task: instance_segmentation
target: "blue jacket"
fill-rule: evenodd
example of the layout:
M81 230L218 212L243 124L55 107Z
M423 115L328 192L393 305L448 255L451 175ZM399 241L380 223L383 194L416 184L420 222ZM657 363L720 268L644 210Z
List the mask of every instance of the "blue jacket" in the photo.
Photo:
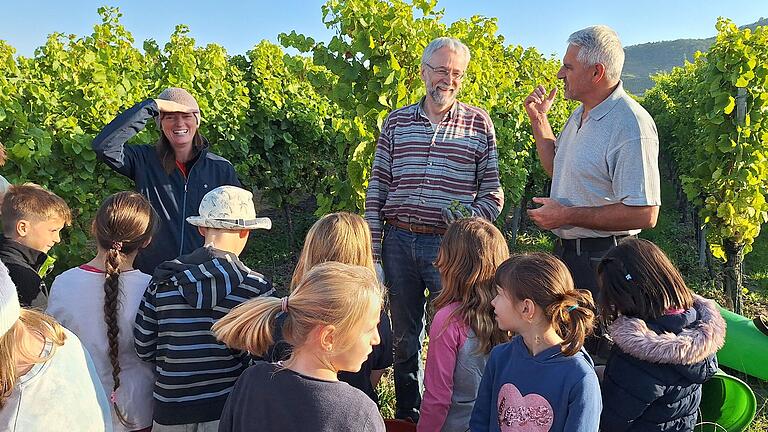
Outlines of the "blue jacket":
M190 254L161 264L156 271L140 305L136 318L134 331L136 352L141 359L154 363L158 377L154 389L154 421L168 425L195 423L218 420L228 396L238 377L250 365L250 356L246 353L231 349L216 339L211 330L212 325L236 306L251 298L273 295L274 290L271 284L260 274L251 270L242 263L235 254L210 247L202 247Z
M151 274L160 263L191 252L203 245L203 240L196 228L186 222L186 217L197 215L202 198L208 191L223 185L241 186L231 162L208 151L208 141L186 176L177 168L170 175L165 172L154 145L126 145L125 143L145 127L147 122L160 114L155 101L150 99L135 105L118 116L107 125L92 142L92 147L98 158L106 163L110 168L134 181L136 190L145 196L159 215L160 225L149 247L142 249L133 265L144 273Z
M601 408L600 389L592 360L583 349L572 356L563 356L560 346L551 347L532 357L521 336L516 336L510 342L496 346L492 350L483 375L468 428L473 432L520 430L544 430L552 432L597 432Z
M716 351L724 344L725 323L713 301L694 296L694 307L680 314L663 316L658 319L646 322L637 318L619 317L608 329L615 343L607 362L602 385L604 407L601 419L601 430L614 432L631 431L692 431L697 418L697 412L701 399L701 385L717 371Z

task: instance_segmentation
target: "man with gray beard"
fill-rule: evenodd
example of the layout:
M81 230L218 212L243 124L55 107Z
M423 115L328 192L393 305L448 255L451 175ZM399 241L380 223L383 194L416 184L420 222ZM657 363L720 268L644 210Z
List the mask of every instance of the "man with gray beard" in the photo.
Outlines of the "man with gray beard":
M420 390L423 378L420 356L425 324L426 289L433 299L441 289L440 277L434 266L441 240L448 224L457 218L475 216L495 221L503 206L503 194L499 179L495 132L489 116L484 110L456 101L470 58L469 48L457 39L443 37L434 40L424 49L421 65L421 76L426 88L426 96L417 103L392 111L385 122L378 140L367 194L365 216L372 232L374 258L379 269L383 268L384 280L388 288L394 338L394 372L396 399L396 418L418 422L421 399Z

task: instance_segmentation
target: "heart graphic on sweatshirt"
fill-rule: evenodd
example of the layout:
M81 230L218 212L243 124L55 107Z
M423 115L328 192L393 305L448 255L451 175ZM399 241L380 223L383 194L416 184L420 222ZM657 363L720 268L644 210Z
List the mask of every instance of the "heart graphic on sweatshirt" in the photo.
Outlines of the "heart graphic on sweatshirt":
M501 432L548 432L552 426L554 414L550 404L545 398L537 394L533 393L523 396L514 384L508 383L502 386L498 395L498 421Z

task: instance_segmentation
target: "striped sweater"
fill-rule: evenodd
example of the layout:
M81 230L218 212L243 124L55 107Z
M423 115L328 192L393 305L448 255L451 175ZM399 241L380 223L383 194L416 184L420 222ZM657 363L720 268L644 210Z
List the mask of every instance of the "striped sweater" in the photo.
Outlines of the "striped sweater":
M503 207L503 193L499 179L498 160L494 127L488 115L484 110L457 101L440 123L433 127L422 107L423 101L391 112L382 128L377 144L371 175L367 191L365 216L372 232L375 258L380 257L382 221L393 218L408 223L445 227L440 211L455 200L471 207L474 214L494 221Z
M154 421L167 425L195 423L218 420L227 398L240 374L249 364L249 355L230 349L216 339L211 331L212 324L236 306L251 298L274 294L274 289L264 277L246 267L235 254L210 247L203 247L172 261L167 261L158 266L137 313L134 331L136 350L140 358L154 363L158 377L154 389Z

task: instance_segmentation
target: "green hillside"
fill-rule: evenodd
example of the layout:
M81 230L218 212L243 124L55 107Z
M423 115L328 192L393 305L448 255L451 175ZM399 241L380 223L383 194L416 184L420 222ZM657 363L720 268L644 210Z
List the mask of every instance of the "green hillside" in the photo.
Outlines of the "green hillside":
M653 85L650 75L658 72L671 70L673 67L682 65L685 60L692 61L696 51L706 51L714 41L714 37L705 39L681 39L670 41L653 42L625 47L625 63L622 76L625 88L635 94L641 94ZM762 25L768 25L768 18L761 18L757 22L741 27L753 29Z

